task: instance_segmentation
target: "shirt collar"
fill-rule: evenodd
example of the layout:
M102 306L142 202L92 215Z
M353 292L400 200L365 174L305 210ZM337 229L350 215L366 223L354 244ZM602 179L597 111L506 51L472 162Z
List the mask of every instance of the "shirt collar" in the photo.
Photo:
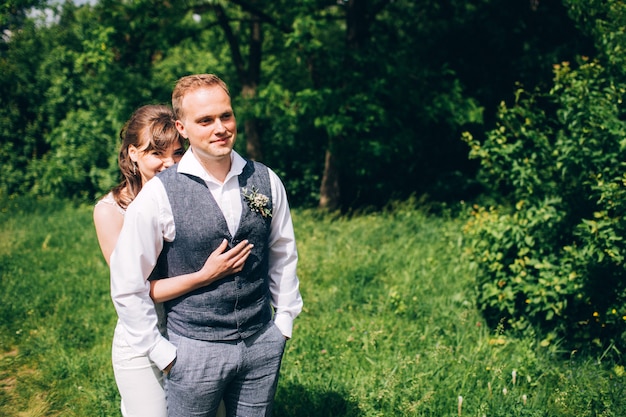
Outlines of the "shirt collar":
M178 164L178 172L195 176L204 180L217 183L213 176L207 173L193 153L191 146L185 153ZM241 174L246 164L246 160L233 150L230 155L231 159L231 168L225 179L225 183L233 177L235 177Z

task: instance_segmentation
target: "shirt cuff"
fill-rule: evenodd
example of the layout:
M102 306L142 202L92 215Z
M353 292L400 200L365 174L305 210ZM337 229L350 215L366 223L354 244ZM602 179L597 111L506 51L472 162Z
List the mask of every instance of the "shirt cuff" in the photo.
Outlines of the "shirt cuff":
M166 368L169 364L173 362L176 357L176 347L170 342L166 338L161 338L149 353L148 355L150 359L156 364L158 368L162 370Z
M275 324L281 332L285 337L290 339L292 336L293 324L293 320L290 314L286 313L276 313L274 319Z

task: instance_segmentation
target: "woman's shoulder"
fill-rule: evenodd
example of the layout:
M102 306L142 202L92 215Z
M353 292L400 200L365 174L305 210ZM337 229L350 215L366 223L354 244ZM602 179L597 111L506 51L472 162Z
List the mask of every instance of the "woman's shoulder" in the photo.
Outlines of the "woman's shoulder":
M112 192L110 192L99 200L97 202L94 209L96 210L103 209L108 210L113 208L119 213L124 215L126 210L119 206L114 197Z

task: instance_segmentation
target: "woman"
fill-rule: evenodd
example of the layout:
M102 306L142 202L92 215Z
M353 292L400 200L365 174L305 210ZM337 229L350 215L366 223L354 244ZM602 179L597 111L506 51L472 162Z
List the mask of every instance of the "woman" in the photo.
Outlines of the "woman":
M170 108L163 105L146 105L136 110L119 133L122 143L118 158L122 181L94 206L94 222L100 248L108 264L123 224L125 210L139 192L144 184L158 173L179 161L184 152L183 139L176 130L174 117ZM121 408L123 417L166 417L167 413L162 372L144 355L138 354L126 343L121 325L118 321L113 339L112 358L116 382L122 399ZM202 269L194 273L151 282L151 295L155 303L161 303L211 283L228 275L241 271L252 247L246 240L225 253L228 243L224 241L220 247L210 255ZM221 403L218 415L224 415L224 409ZM158 312L161 304L155 304Z

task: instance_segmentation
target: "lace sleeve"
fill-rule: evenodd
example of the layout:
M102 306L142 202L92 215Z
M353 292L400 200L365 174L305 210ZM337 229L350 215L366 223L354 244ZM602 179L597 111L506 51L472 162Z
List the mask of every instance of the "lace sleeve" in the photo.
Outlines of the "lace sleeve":
M125 214L125 210L117 204L117 203L114 198L112 193L109 193L106 195L97 202L96 205L103 204L105 204L115 206L118 211L123 215Z

